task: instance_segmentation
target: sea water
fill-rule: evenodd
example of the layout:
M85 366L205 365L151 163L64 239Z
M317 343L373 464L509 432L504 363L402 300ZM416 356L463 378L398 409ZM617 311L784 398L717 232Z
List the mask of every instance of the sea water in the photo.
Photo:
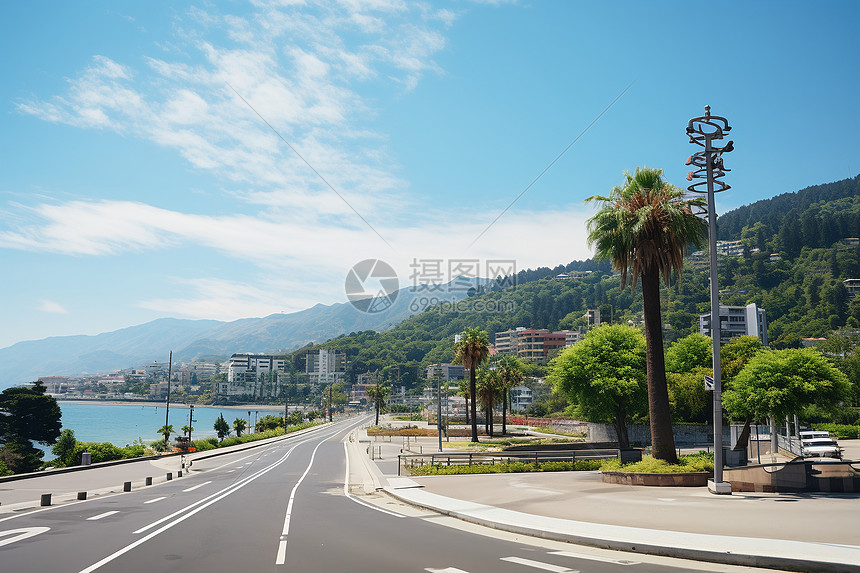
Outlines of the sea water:
M141 441L146 444L163 438L157 431L166 423L172 425L176 434L182 435L181 427L188 425L190 410L187 405L170 405L169 414L165 405L139 404L94 404L63 401L59 403L62 413L62 429L72 429L78 442L109 442L121 447ZM282 416L284 410L261 406L240 408L208 407L195 406L191 423L193 429L192 440L217 436L213 425L222 413L232 432L233 422L236 418L244 419L249 430L257 420L267 415ZM54 456L47 454L46 459Z

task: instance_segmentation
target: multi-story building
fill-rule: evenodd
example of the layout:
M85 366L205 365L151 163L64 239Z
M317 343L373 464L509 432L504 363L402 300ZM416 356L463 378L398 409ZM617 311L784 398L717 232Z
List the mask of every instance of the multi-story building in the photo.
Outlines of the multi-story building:
M579 340L579 333L567 330L551 332L547 329L527 329L520 327L515 329L496 333L494 347L497 352L503 354L514 355L524 360L537 363L545 363L550 356L551 352L571 345Z
M503 354L516 354L517 337L519 332L527 330L523 327L517 327L517 328L496 333L494 339L494 347L497 352Z
M461 365L446 363L440 364L432 364L427 367L426 372L426 378L433 381L436 377L441 375L443 381L461 380L465 378L465 367Z
M520 411L525 409L532 404L533 400L532 390L528 386L522 385L511 388L510 393L510 405L512 411Z
M274 397L280 394L280 383L286 374L286 358L262 354L242 353L232 355L227 365L227 381L218 384L217 393L223 396L234 396L250 394L255 397Z
M42 383L46 386L46 392L49 394L63 394L69 391L69 376L43 376L38 378L38 381Z
M843 284L847 292L848 296L852 299L860 294L860 278L851 278L843 280Z
M343 350L317 349L308 352L306 356L306 367L305 371L309 378L309 381L313 384L327 384L336 383L342 380L344 376L346 368L346 354Z
M757 307L754 302L746 306L720 306L719 310L720 322L720 343L724 344L733 338L745 335L755 336L759 338L764 346L768 345L767 330L767 320L765 310ZM699 315L700 333L706 336L711 336L711 314Z

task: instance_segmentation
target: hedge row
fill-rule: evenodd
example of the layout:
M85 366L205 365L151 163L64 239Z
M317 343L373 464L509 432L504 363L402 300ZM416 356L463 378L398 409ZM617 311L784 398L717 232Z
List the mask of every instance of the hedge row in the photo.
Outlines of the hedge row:
M600 468L600 460L577 460L573 462L563 461L536 463L515 462L494 464L452 465L448 466L438 464L410 468L411 475L415 476L502 473L550 472L571 471L593 471Z
M816 424L816 429L819 430L828 431L831 435L837 439L860 439L860 426L854 425L825 423L821 424Z

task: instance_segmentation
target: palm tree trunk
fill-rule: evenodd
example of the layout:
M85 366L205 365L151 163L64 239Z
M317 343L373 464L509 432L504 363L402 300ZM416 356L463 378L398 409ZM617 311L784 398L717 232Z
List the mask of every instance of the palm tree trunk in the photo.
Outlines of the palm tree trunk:
M466 418L465 422L467 425L470 423L469 406L469 398L467 394L465 397L464 395L465 401L465 408L466 406L465 417Z
M664 460L670 463L677 463L672 426L667 384L665 372L659 285L661 276L655 269L641 274L643 297L643 309L646 343L646 363L650 426L651 432L652 454L655 458Z
M479 442L478 436L476 397L477 397L476 382L476 373L477 365L473 362L470 366L470 387L471 405L470 403L471 411L471 442Z
M505 388L503 391L502 401L503 399L502 426L502 436L506 435L506 414L507 410L508 392Z
M493 407L494 405L492 401L490 401L487 408L488 424L488 435L492 438L494 435L494 424Z

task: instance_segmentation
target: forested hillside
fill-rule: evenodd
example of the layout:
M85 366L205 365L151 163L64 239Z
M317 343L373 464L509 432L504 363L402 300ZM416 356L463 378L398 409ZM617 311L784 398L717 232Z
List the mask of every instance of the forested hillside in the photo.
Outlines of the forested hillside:
M743 305L755 303L767 311L771 348L799 347L801 338L826 336L829 332L846 326L860 329L860 296L851 300L843 282L846 278L860 278L860 247L846 239L860 236L860 177L785 194L732 211L719 218L720 235L726 240L742 240L746 247L742 256L721 256L718 263L722 305ZM571 329L585 325L585 310L599 307L604 321L641 323L641 292L621 289L619 278L612 273L608 264L588 260L557 267L520 271L515 288L492 290L467 298L468 309L454 312L434 307L384 332L366 331L336 338L320 346L347 350L349 358L349 383L359 373L398 366L402 383L411 384L421 377L426 364L453 360L453 336L471 326L488 330L491 338L497 332L520 326L528 328ZM662 298L665 344L698 330L698 316L709 311L708 272L706 260L687 260L682 278L663 288ZM593 271L582 279L556 280L557 273L575 271ZM307 348L293 354L294 365L300 371ZM469 308L497 309L476 311Z

